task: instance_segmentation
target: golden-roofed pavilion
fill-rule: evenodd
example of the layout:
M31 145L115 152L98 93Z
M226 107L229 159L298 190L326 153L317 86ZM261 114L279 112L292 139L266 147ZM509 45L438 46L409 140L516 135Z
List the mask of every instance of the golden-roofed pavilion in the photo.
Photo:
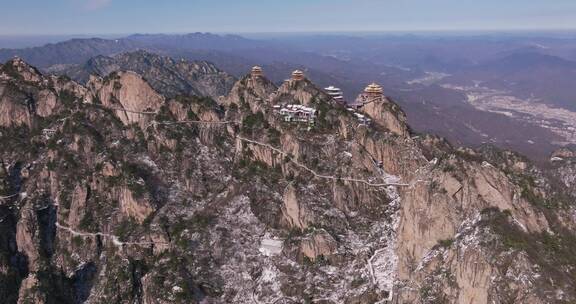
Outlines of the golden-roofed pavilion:
M383 87L375 83L372 83L365 88L364 93L365 93L372 96L378 96L383 95Z

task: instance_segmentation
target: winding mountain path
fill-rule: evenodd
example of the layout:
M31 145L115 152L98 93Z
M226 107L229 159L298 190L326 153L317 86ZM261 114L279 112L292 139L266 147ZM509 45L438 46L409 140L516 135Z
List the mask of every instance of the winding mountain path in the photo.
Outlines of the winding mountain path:
M294 159L287 153L269 144L250 139L237 135L237 138L242 141L262 146L272 150L284 156L288 156L288 159L293 163L300 168L312 173L315 177L323 179L334 180L338 180L351 182L360 183L373 187L379 187L398 186L405 187L409 186L409 184L393 182L379 183L373 183L367 180L359 179L348 177L338 177L330 175L326 175L320 174L303 164Z
M379 183L373 183L366 180L347 177L338 177L330 175L324 175L317 172L305 165L290 157L289 158L290 161L300 168L311 173L318 178L332 180L338 180L359 183L361 183L371 187L383 187L394 186L407 187L409 184L393 182ZM171 122L167 121L163 122L152 122L150 126L157 125L193 124L229 124L234 122L232 121L191 121L181 121ZM289 156L289 154L269 144L250 139L238 135L235 137L242 141L262 146L272 150L284 156ZM132 113L144 114L148 115L157 114L156 112L144 112L132 111L124 109L108 108L113 110L124 111Z
M129 246L140 246L145 247L150 246L165 245L169 245L169 243L145 242L122 242L118 236L110 234L98 232L99 233L93 233L83 232L77 231L69 227L59 224L61 223L56 223L57 228L66 231L75 236L85 237L89 237L91 238L100 236L101 237L111 239L113 244L118 247Z
M19 193L17 193L12 195L6 196L0 196L0 200L10 199L19 195Z
M335 181L339 180L344 181L364 184L371 187L381 187L398 186L405 187L410 185L408 184L395 182L375 183L366 180L349 177L338 177L331 175L320 174L314 170L294 159L287 153L269 144L246 138L240 135L236 135L237 139L248 143L265 147L287 158L298 167L312 174L317 178ZM118 236L111 234L99 232L94 233L78 231L66 226L56 223L57 228L67 232L75 236L94 238L99 237L110 239L116 247L133 246L140 246L144 247L160 245L169 245L169 243L143 242L122 242ZM233 123L233 121L206 121L188 120L186 121L165 121L161 122L155 121L150 124L150 126L159 125L194 124L217 124L221 125ZM156 112L136 111L120 108L111 108L98 105L94 105L99 108L145 115L154 115L159 114ZM12 198L20 194L14 194L9 196L0 196L0 201ZM373 277L373 268L370 266L371 273Z

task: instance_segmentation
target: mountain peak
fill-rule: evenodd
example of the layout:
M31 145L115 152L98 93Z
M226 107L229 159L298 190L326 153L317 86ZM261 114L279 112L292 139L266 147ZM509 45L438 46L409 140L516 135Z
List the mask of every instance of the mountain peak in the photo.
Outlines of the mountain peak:
M306 106L323 102L329 102L333 101L332 97L330 96L323 90L318 87L306 77L304 72L300 70L295 70L289 79L285 80L271 100L272 104L297 102Z
M229 95L221 99L221 103L225 105L236 104L241 107L248 106L254 114L259 111L267 113L271 105L291 107L295 105L302 105L310 109L315 110L322 108L324 112L348 107L348 111L335 111L334 122L340 114L355 118L351 121L358 121L362 124L367 124L373 120L377 125L394 134L403 137L408 136L410 132L405 114L399 106L384 95L382 87L374 83L368 85L366 89L358 98L356 103L347 106L335 99L325 91L316 86L300 69L292 72L289 79L285 80L281 86L277 88L264 76L264 70L259 66L254 66L250 72L235 84Z
M132 71L121 71L110 74L105 78L93 77L87 85L94 93L103 106L113 109L119 109L116 113L121 121L126 125L134 123L138 123L144 129L146 125L150 120L150 116L142 115L138 112L150 112L158 111L165 101L165 97L156 92L142 76Z
M379 84L373 83L365 88L364 92L361 93L356 100L353 106L371 117L374 121L376 123L384 127L393 133L400 136L407 136L409 133L409 128L407 124L407 118L401 107L383 94L383 89Z
M245 105L249 106L252 111L256 112L263 109L263 108L269 101L272 94L278 89L269 79L265 77L264 71L260 66L256 66L251 69L250 73L246 75L236 82L227 96L221 98L221 102L226 105L234 104L242 106Z
M19 56L15 56L4 64L1 68L1 71L10 76L28 81L35 82L42 80L42 74L36 68L29 64L21 58Z

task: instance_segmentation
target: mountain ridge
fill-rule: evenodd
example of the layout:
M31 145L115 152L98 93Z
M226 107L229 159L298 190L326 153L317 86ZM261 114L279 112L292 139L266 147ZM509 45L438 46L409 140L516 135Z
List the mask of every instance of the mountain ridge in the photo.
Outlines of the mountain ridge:
M0 238L1 292L10 303L26 302L39 303L203 303L301 302L348 303L451 303L490 302L563 303L575 300L573 269L576 265L575 250L574 199L549 171L543 171L518 154L486 147L482 151L455 147L440 137L410 132L401 109L375 90L365 92L375 96L372 108L349 109L329 97L302 73L296 73L278 89L257 68L237 82L229 95L217 101L191 96L163 97L135 72L121 72L104 78L96 77L85 87L63 77L45 76L19 59L7 62L0 71L0 110L8 115L1 122L0 173ZM288 121L282 107L304 104L318 113ZM373 122L359 121L359 113L373 118ZM403 126L403 133L389 126Z
M91 75L107 76L111 73L121 71L133 71L145 77L155 90L169 97L174 97L178 95L189 95L208 96L214 98L227 94L235 81L233 77L220 70L213 63L202 61L175 60L169 57L159 55L142 50L133 52L123 53L110 57L101 55L92 58L82 65L48 70L51 72L68 76L79 82L86 83Z
M269 78L277 84L281 84L287 74L296 69L304 69L321 87L334 86L341 88L347 100L353 100L368 82L376 81L386 85L387 93L398 101L409 115L410 124L417 130L434 133L448 137L451 141L475 147L484 142L491 142L501 147L520 151L537 161L546 162L549 154L562 145L575 139L562 129L563 114L551 109L545 114L553 116L542 124L536 117L543 111L536 109L543 105L552 108L561 108L573 112L573 92L567 89L572 87L573 72L560 67L530 69L504 75L503 64L494 69L482 71L472 69L475 65L487 62L503 55L527 51L526 45L535 45L531 42L500 40L494 44L481 44L488 38L466 39L420 39L412 37L351 39L331 37L327 47L322 43L327 39L303 38L268 40L246 40L236 43L234 37L206 34L185 35L141 35L140 40L157 36L177 44L170 46L154 46L152 40L145 43L136 39L126 42L126 47L117 48L115 40L101 41L109 46L70 48L70 54L66 43L58 49L44 49L47 53L39 52L32 63L46 73L70 68L77 64L81 64L98 54L112 56L131 51L142 50L178 59L205 60L215 63L218 67L238 78L254 65L260 65L266 69ZM487 101L494 103L511 98L526 101L528 107L534 105L528 116L522 114L516 115L513 105L510 111L486 111L468 102L468 93L443 87L444 84L473 87L478 81L489 89L502 93L502 99L498 96L486 97ZM557 51L544 49L539 45L540 52L571 58L565 55L568 49ZM22 51L15 50L6 56L6 52L0 52L0 58L9 59L16 52L23 56ZM440 65L428 66L429 58L437 58ZM177 45L178 38L188 37L186 45ZM212 42L215 49L205 49ZM545 41L539 44L547 45L555 41ZM454 53L458 49L465 49L466 52ZM564 125L571 126L572 122L568 121ZM409 65L411 61L417 66ZM435 77L446 77L439 80Z

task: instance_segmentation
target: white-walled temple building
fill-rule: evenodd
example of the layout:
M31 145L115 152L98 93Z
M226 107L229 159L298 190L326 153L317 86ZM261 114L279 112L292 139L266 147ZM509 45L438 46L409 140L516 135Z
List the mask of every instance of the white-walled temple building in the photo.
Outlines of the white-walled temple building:
M297 81L303 80L304 78L304 72L303 72L299 70L295 70L292 74L292 80Z
M259 66L254 66L251 71L251 77L253 77L254 78L263 76L263 69Z
M339 88L332 86L330 86L324 89L328 95L329 95L335 100L341 103L345 103L345 102L342 90Z
M281 106L279 105L274 106L274 110L283 117L284 121L289 122L305 122L313 124L315 122L317 110L313 108L298 104L289 104Z

